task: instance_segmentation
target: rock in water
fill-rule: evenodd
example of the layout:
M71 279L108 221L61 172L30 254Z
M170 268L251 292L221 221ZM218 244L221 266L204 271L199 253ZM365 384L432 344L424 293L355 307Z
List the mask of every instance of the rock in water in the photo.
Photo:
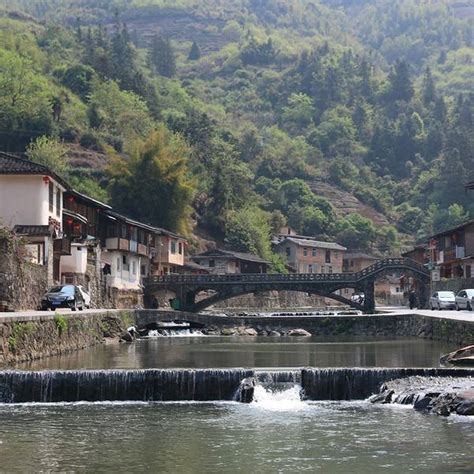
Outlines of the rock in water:
M237 392L236 401L243 403L252 403L253 399L254 392L257 381L255 377L248 377L242 381Z
M288 336L309 337L313 334L303 329L299 328L300 329L293 329L288 332Z
M237 329L235 328L223 328L221 331L221 335L226 336L232 336L237 334Z
M245 334L248 336L257 336L258 334L258 332L253 328L246 328L245 330Z

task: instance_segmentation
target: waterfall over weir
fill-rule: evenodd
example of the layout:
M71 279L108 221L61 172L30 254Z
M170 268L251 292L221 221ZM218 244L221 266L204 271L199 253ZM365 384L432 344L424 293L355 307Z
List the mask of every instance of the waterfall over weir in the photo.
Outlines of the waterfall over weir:
M329 369L267 370L237 369L211 369L195 370L187 369L165 370L89 370L67 371L10 371L0 372L0 403L104 401L211 401L240 399L236 395L243 380L255 380L254 385L262 385L276 391L297 385L301 387L305 398L309 400L362 400L378 392L382 383L392 380L416 375L437 377L450 376L465 377L474 376L474 369L383 369L331 368Z

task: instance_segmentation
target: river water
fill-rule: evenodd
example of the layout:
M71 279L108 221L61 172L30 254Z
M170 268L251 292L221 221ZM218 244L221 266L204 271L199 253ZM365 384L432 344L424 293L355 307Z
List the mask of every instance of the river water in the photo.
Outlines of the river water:
M246 404L231 402L197 403L77 403L0 405L0 472L54 471L199 473L234 472L290 473L303 471L339 473L474 472L474 427L472 417L450 417L446 419L419 413L408 407L371 405L367 402L306 402L299 399L298 386L285 387L281 391L273 392L263 386L257 386L254 403ZM216 367L437 367L440 355L452 349L449 345L417 339L386 339L377 341L351 338L327 339L216 338L198 337L194 338L163 338L139 341L135 344L103 346L20 366L24 369L70 369Z
M294 367L439 367L440 356L453 350L453 345L423 339L357 338L346 337L332 338L313 337L309 338L281 337L165 337L138 340L133 344L100 345L89 349L19 365L18 368L33 370L108 369L169 368L187 368L274 367L279 368Z

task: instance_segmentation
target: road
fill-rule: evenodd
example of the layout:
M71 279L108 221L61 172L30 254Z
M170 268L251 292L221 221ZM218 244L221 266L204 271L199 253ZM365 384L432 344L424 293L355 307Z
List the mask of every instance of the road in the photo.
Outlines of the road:
M399 307L378 307L377 311L386 313L387 317L391 315L406 315L415 314L442 319L448 319L461 321L474 322L474 312L466 311L458 311L448 310L434 311L422 309L417 309L411 310L407 308ZM14 319L18 321L26 321L39 320L43 318L52 318L56 313L52 311L20 311L18 312L0 312L0 323ZM56 312L67 317L72 317L78 315L83 315L109 312L114 313L121 310L105 309L93 309L73 312L68 309L58 309ZM318 317L328 317L324 315Z
M432 311L428 309L418 309L410 310L409 308L397 307L388 307L384 308L377 308L377 311L385 311L389 314L403 315L414 314L442 319L448 319L462 321L474 322L474 313L466 310L457 311L453 310L436 310Z

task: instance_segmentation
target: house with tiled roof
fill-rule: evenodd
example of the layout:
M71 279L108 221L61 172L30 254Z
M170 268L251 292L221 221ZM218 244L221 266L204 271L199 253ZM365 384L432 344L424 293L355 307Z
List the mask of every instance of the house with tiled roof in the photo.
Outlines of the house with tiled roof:
M247 273L266 273L270 263L254 254L221 249L213 249L191 257L192 261L208 270L212 274L224 274Z
M26 248L31 262L46 266L48 271L48 283L60 280L60 257L67 243L62 241L63 235L63 227L62 223L64 194L69 186L65 181L45 166L11 154L0 153L0 219L2 224L12 228L26 240Z
M286 261L297 273L342 273L343 261L343 256L347 249L343 246L334 242L320 241L308 236L301 236L293 234L278 238L272 242L275 252L279 253Z

